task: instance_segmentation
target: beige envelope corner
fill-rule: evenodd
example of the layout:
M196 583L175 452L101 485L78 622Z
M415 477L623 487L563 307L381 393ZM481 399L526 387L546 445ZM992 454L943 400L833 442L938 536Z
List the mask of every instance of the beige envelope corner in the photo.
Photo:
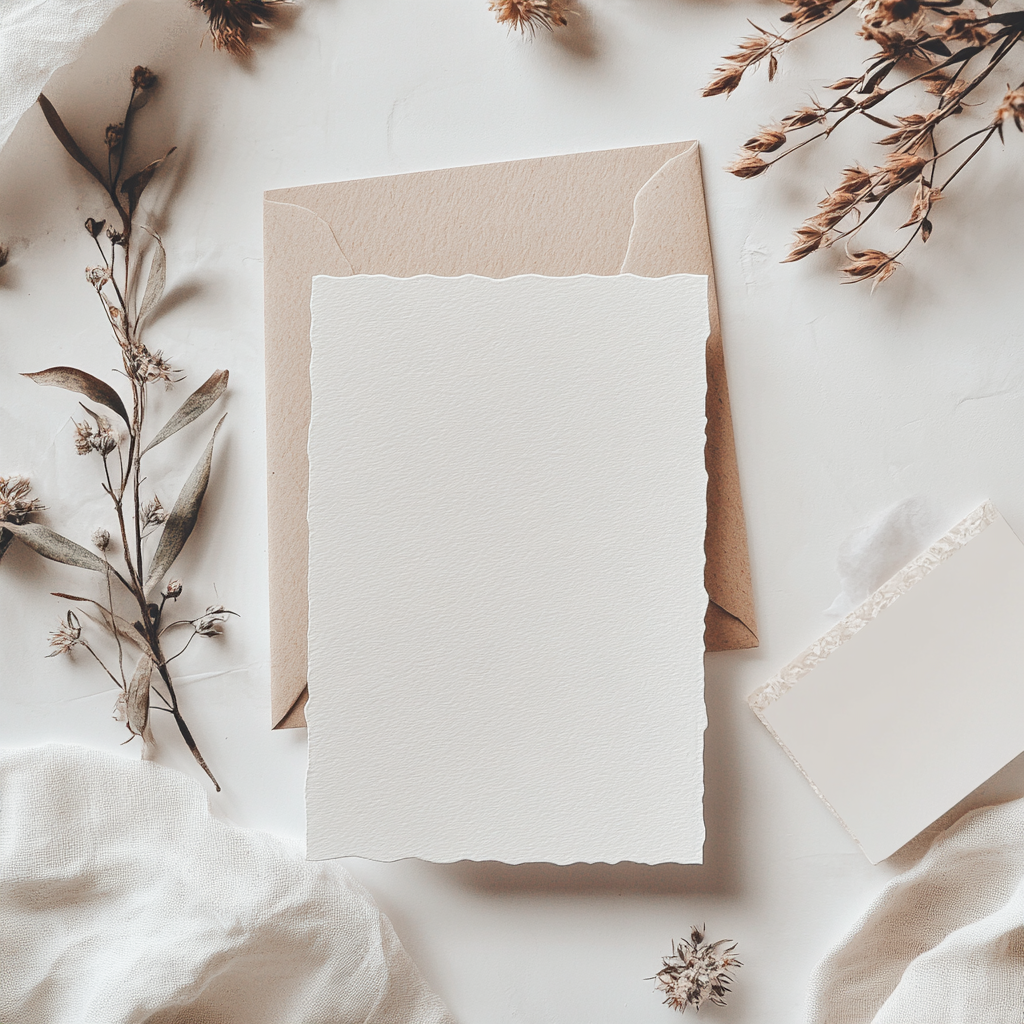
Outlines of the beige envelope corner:
M709 477L705 583L709 598L704 641L709 652L754 647L757 643L748 555L697 142L688 142L542 158L290 188L264 194L266 368L272 695L272 725L277 728L305 726L308 533L305 512L308 489L307 435L310 411L309 344L311 279L316 275L384 274L401 277L423 274L503 277L532 273L554 276L631 273L647 277L689 272L709 276L711 328L707 346L708 382L706 459Z

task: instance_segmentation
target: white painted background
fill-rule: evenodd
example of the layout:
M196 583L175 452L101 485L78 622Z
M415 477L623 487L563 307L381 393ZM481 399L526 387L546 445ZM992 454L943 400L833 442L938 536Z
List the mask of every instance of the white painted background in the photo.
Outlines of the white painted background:
M127 68L145 62L161 74L164 86L140 119L147 156L177 143L176 163L145 200L167 242L173 302L149 334L198 382L219 366L232 368L230 408L202 523L182 570L197 610L221 600L243 613L224 639L199 646L180 662L182 696L198 738L226 786L215 811L243 825L301 837L304 733L269 731L262 376L261 196L264 189L324 180L697 137L701 140L762 643L760 650L708 657L706 866L641 868L350 863L390 915L403 941L462 1024L631 1024L673 1020L646 980L690 923L739 941L745 963L732 1005L705 1018L742 1024L791 1024L799 1019L809 972L896 868L871 867L745 706L744 696L834 621L823 613L840 587L833 564L840 540L890 504L914 494L927 501L940 531L989 496L1019 533L1024 530L1024 356L1020 326L1022 197L1018 187L1021 137L978 161L939 209L930 247L878 293L837 284L828 258L780 267L790 230L853 158L873 159L868 141L839 140L755 182L740 182L719 170L757 123L782 114L871 52L847 26L791 55L774 87L757 77L729 101L697 97L717 59L744 31L744 18L771 19L779 5L678 0L588 0L588 14L564 40L508 38L480 0L309 0L294 24L244 68L202 41L202 19L181 0L131 0L46 91L77 131L98 131L120 115ZM36 388L16 373L69 362L97 372L114 365L114 353L82 270L95 253L80 224L104 209L33 108L0 157L0 239L12 243L12 263L0 276L0 472L30 472L50 508L47 521L85 538L101 520L93 463L72 453L69 394ZM65 739L117 751L124 731L108 717L115 697L92 668L42 656L61 606L45 593L70 586L75 573L46 567L15 545L0 566L0 742L13 745ZM169 502L206 436L198 425L161 449ZM165 742L160 760L192 770L176 742ZM1010 772L1002 791L1024 792Z

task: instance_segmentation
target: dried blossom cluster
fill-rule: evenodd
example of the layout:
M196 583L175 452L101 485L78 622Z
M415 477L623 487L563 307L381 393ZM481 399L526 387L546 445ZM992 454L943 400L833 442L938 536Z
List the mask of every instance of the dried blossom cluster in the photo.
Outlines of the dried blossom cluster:
M200 10L208 17L210 34L216 49L223 49L235 56L247 58L252 55L252 39L259 30L270 28L278 21L283 9L291 0L189 0L191 6Z
M150 428L151 385L176 383L181 377L160 351L150 350L143 339L145 328L158 311L166 281L166 252L160 237L140 220L140 199L172 149L128 175L134 118L158 80L153 71L139 65L130 74L131 93L123 118L105 128L106 167L97 167L83 151L45 95L38 101L54 134L65 150L97 183L120 226L108 226L106 218L89 217L83 226L101 261L85 269L86 284L95 292L120 351L127 402L113 385L73 366L59 366L24 375L41 385L59 387L83 397L84 421L74 421L74 447L80 455L98 454L102 465L100 485L112 503L113 530L101 525L90 535L93 551L29 518L44 507L31 496L27 478L0 476L0 556L14 537L45 558L97 573L102 581L97 597L61 593L54 596L76 604L80 612L69 610L50 637L51 657L83 650L100 666L118 690L114 716L147 745L151 742L150 711L168 712L195 759L219 789L183 717L170 667L197 636L217 637L231 610L211 605L200 616L164 623L165 604L181 597L184 588L178 579L160 587L195 528L208 484L218 423L169 513L156 495L143 498L145 454L206 413L227 390L228 371L215 371L155 432ZM93 626L103 643L92 638Z
M786 25L779 33L760 29L723 60L703 93L707 97L733 93L747 72L766 62L769 80L775 77L780 52L789 44L852 10L858 18L858 34L876 47L861 74L844 76L827 87L837 98L814 102L763 128L747 141L729 171L742 178L756 177L783 158L813 142L828 138L846 121L860 116L888 130L877 142L890 151L873 166L852 165L844 170L837 186L818 204L818 211L799 227L786 263L841 242L850 257L842 270L848 280L881 283L899 267L898 259L917 238L926 243L933 231L932 210L962 169L995 135L1002 139L1007 123L1024 132L1024 84L1008 88L1000 104L978 125L949 142L946 135L966 116L976 118L977 93L998 68L1005 69L1017 44L1024 39L1024 10L995 11L996 0L977 0L978 6L967 6L963 0L782 0L790 10L779 19ZM855 234L899 191L910 196L901 227L911 233L895 252L852 246ZM929 109L903 114L887 114L887 101L912 86L933 104Z
M706 1004L724 1006L733 981L732 971L743 964L733 955L736 947L727 940L710 943L705 942L704 930L693 927L690 938L675 943L672 955L664 958L662 968L655 977L657 990L665 993L664 1003L682 1012L691 1007L697 1012Z
M490 0L489 9L495 13L497 22L501 24L507 24L511 30L517 30L524 34L534 34L538 28L551 30L557 27L564 27L567 23L567 15L570 11L570 3L566 0Z

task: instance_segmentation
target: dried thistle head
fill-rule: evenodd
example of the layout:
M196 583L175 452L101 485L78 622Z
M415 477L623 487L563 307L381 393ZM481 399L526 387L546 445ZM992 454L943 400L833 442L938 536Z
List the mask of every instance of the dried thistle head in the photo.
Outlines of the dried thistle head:
M664 958L662 968L655 977L657 990L665 993L664 1003L681 1012L692 1006L698 1012L704 1004L724 1006L733 981L732 971L743 964L734 956L735 944L728 945L730 939L707 944L703 930L693 926L689 940L684 939L675 944L673 954Z
M111 536L107 529L101 527L94 530L91 539L94 546L100 550L105 551L109 548Z
M161 351L151 352L143 345L139 345L132 357L132 373L139 384L146 384L163 381L168 389L182 378L176 376L180 371L172 368L163 355Z
M498 24L507 24L511 30L533 35L539 27L549 30L566 25L570 6L569 0L490 0L488 9L495 13Z
M19 525L24 524L30 515L47 507L38 500L30 496L31 486L29 478L18 475L0 477L0 522L11 522Z
M210 34L216 49L223 49L237 57L249 57L252 53L251 38L257 30L272 27L288 0L190 0L190 4L204 13L208 17Z
M55 657L61 654L69 653L77 645L84 642L81 639L82 628L80 622L73 612L68 610L66 621L63 621L58 629L50 634L49 644L54 650L46 657Z

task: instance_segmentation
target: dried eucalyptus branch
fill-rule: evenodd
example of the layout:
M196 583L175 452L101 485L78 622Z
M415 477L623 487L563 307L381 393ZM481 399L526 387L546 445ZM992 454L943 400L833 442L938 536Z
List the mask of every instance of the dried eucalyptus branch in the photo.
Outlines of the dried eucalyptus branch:
M99 263L86 268L85 276L96 295L119 350L131 400L127 405L112 385L80 369L63 365L24 375L38 385L58 387L81 395L82 421L75 420L74 444L79 455L99 457L102 489L109 498L120 550L116 564L110 530L96 529L89 549L31 520L44 507L30 495L29 481L21 477L0 478L0 557L14 537L45 558L97 573L102 579L100 598L60 593L54 596L79 605L79 614L70 609L50 639L51 657L82 648L97 662L119 690L115 711L133 737L151 743L150 711L169 712L189 750L216 787L220 789L182 715L169 665L198 636L215 637L230 610L209 606L202 615L163 624L167 601L177 602L184 590L180 581L163 582L193 532L209 482L215 440L224 418L215 425L208 443L168 513L156 495L143 496L145 455L210 409L227 389L228 372L219 370L191 394L163 426L147 440L150 391L159 382L169 389L182 378L161 352L149 349L143 339L145 327L162 297L166 279L166 253L160 236L139 219L141 197L173 149L126 175L134 118L158 83L155 74L140 65L130 75L131 93L122 121L108 125L104 133L105 160L101 169L85 154L47 97L38 100L51 130L67 152L100 187L118 221L116 226L90 216L84 226L99 254ZM83 619L107 638L117 657L113 668L86 635ZM173 636L177 649L168 656L165 644Z
M778 161L812 143L825 139L854 117L864 118L888 130L878 143L890 152L874 167L847 166L837 187L818 204L819 210L799 227L786 262L797 261L820 249L843 243L850 259L842 269L848 281L873 281L873 287L887 279L899 265L898 259L916 239L926 243L933 232L932 209L967 164L996 136L1002 141L1005 126L1011 122L1024 132L1024 82L1008 87L1001 103L980 122L972 110L977 91L996 73L1020 76L1020 43L1024 37L1024 9L995 10L996 0L839 0L782 0L791 10L780 19L784 30L775 32L753 26L758 34L744 39L735 52L725 58L703 95L732 94L748 71L766 63L769 80L775 78L779 55L785 47L853 10L859 21L858 34L878 47L861 73L841 77L826 88L838 95L831 101L814 102L763 128L745 143L737 160L727 169L741 178L757 177ZM895 252L849 247L861 228L899 191L912 196L901 229L909 230L909 237ZM934 97L931 108L907 114L881 114L908 89ZM954 131L966 119L972 127Z
M743 965L733 954L736 948L735 944L727 945L730 940L720 940L714 943L705 942L704 930L693 926L690 938L673 944L673 953L662 961L662 968L655 977L656 989L667 994L663 1002L682 1013L690 1006L698 1012L705 1003L724 1006L733 981L732 970Z

